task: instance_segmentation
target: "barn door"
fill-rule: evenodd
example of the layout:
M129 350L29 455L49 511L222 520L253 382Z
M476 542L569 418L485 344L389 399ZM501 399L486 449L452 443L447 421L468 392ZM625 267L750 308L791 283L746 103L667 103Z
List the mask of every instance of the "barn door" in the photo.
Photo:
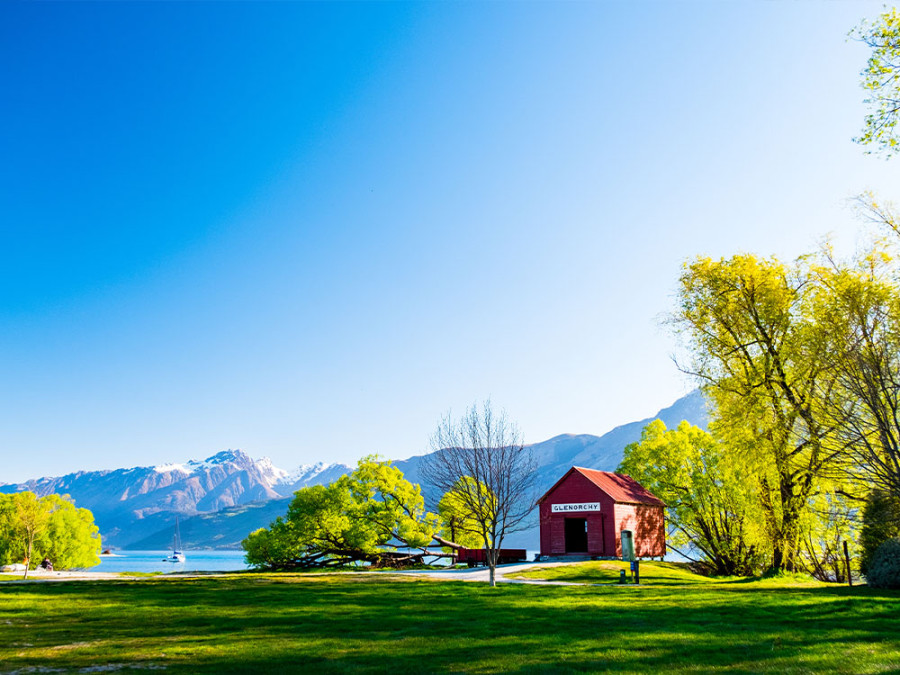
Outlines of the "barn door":
M588 549L587 544L587 522L586 518L565 518L565 549L566 553L586 553Z

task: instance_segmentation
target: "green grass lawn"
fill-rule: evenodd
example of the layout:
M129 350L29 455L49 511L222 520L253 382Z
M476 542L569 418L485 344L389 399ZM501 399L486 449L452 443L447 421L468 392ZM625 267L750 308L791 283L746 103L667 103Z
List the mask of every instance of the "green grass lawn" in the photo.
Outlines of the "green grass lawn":
M619 561L598 561L564 566L537 566L517 574L512 578L539 579L594 584L615 584L619 583L621 569L625 571L630 583L631 580L630 563ZM732 579L712 578L693 573L685 564L667 562L640 562L641 583L645 585L683 585L721 583Z
M782 580L745 583L665 583L636 586L547 586L503 584L494 589L478 583L424 581L377 575L272 575L238 574L224 577L0 585L0 672L71 672L101 666L112 672L164 669L170 672L213 673L246 672L584 672L608 670L619 672L897 672L900 668L900 593L830 585L786 583Z

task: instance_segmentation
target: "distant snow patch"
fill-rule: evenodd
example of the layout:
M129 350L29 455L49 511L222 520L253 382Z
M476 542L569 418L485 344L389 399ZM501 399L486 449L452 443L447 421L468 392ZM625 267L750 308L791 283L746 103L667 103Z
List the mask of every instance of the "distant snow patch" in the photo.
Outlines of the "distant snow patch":
M172 472L191 473L191 470L188 470L184 464L178 463L169 463L162 465L154 466L153 470L158 473L168 473Z

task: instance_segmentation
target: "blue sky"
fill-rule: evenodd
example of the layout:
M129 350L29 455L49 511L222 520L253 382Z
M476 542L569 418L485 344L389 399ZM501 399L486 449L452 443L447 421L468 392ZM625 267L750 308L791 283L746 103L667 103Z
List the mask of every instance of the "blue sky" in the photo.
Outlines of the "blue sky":
M352 461L372 451L396 459L424 452L440 416L488 396L517 420L528 442L564 433L598 433L653 413L693 387L671 362L675 342L658 321L672 306L679 266L692 255L726 256L741 251L790 257L812 250L829 233L846 253L865 232L846 201L866 188L897 199L898 163L866 155L852 142L864 115L858 80L867 52L845 36L860 19L877 15L882 3L527 3L72 3L0 5L0 424L1 482L74 471L179 461L237 447L287 468L311 461Z

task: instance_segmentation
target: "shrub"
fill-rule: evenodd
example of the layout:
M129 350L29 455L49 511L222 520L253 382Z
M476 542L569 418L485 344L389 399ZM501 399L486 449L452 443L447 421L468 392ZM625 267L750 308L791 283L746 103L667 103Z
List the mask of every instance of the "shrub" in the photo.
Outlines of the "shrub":
M873 555L868 567L868 572L866 576L868 584L873 588L890 589L900 588L900 537L885 540Z
M860 571L863 575L867 574L869 564L880 545L889 539L900 536L900 498L882 491L873 491L868 497L862 513L863 524L859 541L861 549L860 562Z

